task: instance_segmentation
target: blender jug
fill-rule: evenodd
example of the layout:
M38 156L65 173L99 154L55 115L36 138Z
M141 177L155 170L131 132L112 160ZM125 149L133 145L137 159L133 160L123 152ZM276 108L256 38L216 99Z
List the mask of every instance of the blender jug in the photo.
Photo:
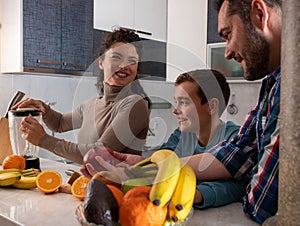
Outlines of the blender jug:
M32 109L19 109L15 110L12 110L8 112L9 128L10 138L13 154L24 156L26 160L26 169L31 168L35 168L40 169L38 156L39 148L22 138L22 134L19 130L20 126L20 123L23 118L24 117L30 115L35 118L41 123L42 121L42 115L40 111Z

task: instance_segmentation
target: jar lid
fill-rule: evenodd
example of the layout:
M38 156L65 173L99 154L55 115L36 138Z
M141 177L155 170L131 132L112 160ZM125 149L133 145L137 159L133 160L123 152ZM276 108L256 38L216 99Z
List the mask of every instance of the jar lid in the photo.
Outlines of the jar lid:
M35 116L39 116L41 115L41 111L35 109L29 108L22 108L15 110L11 110L10 112L13 116L20 117L24 117L30 115Z

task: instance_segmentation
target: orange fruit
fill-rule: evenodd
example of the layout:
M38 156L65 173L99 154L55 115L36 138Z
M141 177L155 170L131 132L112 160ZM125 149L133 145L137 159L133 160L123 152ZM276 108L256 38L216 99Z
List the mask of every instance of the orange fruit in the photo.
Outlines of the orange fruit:
M124 193L121 191L123 190L121 190L115 186L114 185L106 184L106 186L110 189L117 201L119 206L120 206L124 196Z
M62 183L62 177L60 173L54 170L47 170L40 172L37 176L36 180L36 184L39 190L45 193L52 193L56 191L60 186Z
M80 200L83 201L85 197L88 183L89 183L90 179L82 175L76 179L73 183L71 188L71 192L73 196L74 196Z
M9 155L3 160L2 165L2 169L9 169L16 168L14 169L24 170L26 166L26 161L24 157L19 155L11 154L13 155Z
M167 206L160 207L155 205L149 200L149 196L151 188L150 186L140 186L133 188L127 192L124 196L119 209L119 219L122 226L134 226L138 225L149 226L159 226L163 225L167 215Z

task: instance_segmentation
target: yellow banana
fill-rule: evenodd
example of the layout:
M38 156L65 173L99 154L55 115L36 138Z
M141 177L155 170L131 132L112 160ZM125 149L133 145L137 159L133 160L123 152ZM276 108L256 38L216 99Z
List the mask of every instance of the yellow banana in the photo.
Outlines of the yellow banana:
M8 173L4 173L0 174L0 186L8 186L12 185L21 178L21 174L17 172L6 172Z
M163 206L167 204L171 198L175 189L179 177L180 171L180 161L178 157L175 152L166 149L162 149L155 152L151 155L151 162L156 163L158 167L158 171L155 177L153 187L152 185L151 190L149 196L150 201L152 201L154 205Z
M188 164L181 162L181 166L180 175L174 192L169 205L168 207L170 220L171 219L175 222L179 221L179 222L185 219L189 213L192 207L196 190L196 176L193 170Z
M10 168L12 169L2 169L0 170L0 174L11 172L18 172L16 173L20 172L20 170L15 168Z
M13 184L13 187L23 189L31 189L36 188L36 178L38 177L34 176L26 177L25 176L21 176L21 179L17 181Z
M21 169L11 168L9 169L1 169L0 171L0 175L6 173L10 172L13 173L19 173L23 176L36 176L39 172L39 170L37 169L32 168L28 169L20 170Z
M174 211L171 218L173 222L177 223L180 222L181 222L186 219L190 212L191 212L194 200L192 198L184 207L182 210L178 211L177 209L173 209ZM170 208L169 211L169 213L171 216L170 212Z

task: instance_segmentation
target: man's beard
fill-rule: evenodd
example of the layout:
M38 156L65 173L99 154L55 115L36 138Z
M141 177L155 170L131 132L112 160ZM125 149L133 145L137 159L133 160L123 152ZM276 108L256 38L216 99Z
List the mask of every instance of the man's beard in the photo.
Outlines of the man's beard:
M251 24L250 26L246 28L246 33L249 33L248 34L245 39L245 45L242 52L242 55L245 61L244 75L245 79L250 81L255 80L261 79L262 78L270 72L268 68L269 64L269 58L270 48L269 44L264 37L259 34L255 29L253 25Z

